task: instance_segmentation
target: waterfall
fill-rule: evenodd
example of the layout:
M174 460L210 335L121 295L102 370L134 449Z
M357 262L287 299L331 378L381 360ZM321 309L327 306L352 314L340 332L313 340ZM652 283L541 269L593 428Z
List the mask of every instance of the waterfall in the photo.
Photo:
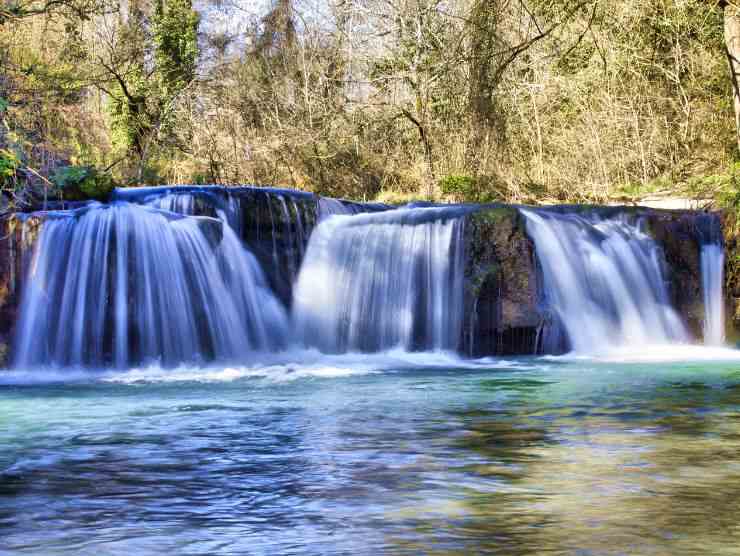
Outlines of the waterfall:
M724 241L720 217L715 213L706 212L696 216L693 226L700 245L700 255L701 291L704 310L703 328L704 344L712 346L720 346L724 344L725 336L724 273Z
M232 230L215 219L188 217L118 201L109 206L95 205L76 211L51 215L42 228L25 289L16 341L16 366L62 365L98 367L112 364L122 367L152 360L168 366L188 361L241 359L253 350L270 350L280 347L287 335L287 318L281 305L269 291L257 261L242 245Z
M701 262L702 290L705 310L704 329L704 344L717 346L724 344L724 312L723 293L724 271L724 250L720 243L703 244L701 251Z
M294 318L297 334L307 346L315 346L323 351L336 353L350 351L373 352L394 348L409 350L439 349L453 350L458 347L462 327L464 276L463 221L456 212L445 209L400 209L379 213L350 216L334 215L322 221L311 236L304 264L295 287L294 302Z
M358 212L358 206L353 204L344 203L337 199L325 197L319 197L318 204L319 218L324 219L330 216L337 215L347 215L356 214Z
M320 220L333 215L353 215L371 212L371 213L387 211L393 208L389 205L376 202L357 202L337 199L326 197L318 197L318 216Z
M662 272L663 254L659 246L634 223L625 218L601 218L594 214L588 216L554 211L521 209L527 221L527 230L535 245L538 259L544 275L544 295L546 303L563 328L572 349L578 353L588 353L592 351L689 341L688 332L670 303L665 279Z
M297 277L318 210L316 198L311 194L268 188L234 187L235 188L182 186L165 188L152 188L136 195L124 190L116 192L119 198L135 200L146 205L186 215L213 216L229 226L257 258L267 276L270 286L285 304L290 305L292 297L292 287Z
M240 207L237 198L230 196L221 197L210 195L206 193L198 193L187 190L181 193L175 192L168 192L164 194L156 194L146 198L144 204L149 206L167 211L190 216L211 216L220 220L232 228L237 235L241 234L242 226Z

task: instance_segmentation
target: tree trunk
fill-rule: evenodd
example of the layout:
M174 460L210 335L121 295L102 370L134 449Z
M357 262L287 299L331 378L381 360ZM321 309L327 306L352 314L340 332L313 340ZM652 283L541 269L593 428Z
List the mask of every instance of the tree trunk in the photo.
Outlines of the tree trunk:
M740 86L739 82L740 76L740 7L732 2L721 2L720 4L724 13L724 28L726 53L728 61L733 90L733 100L735 116L736 130L736 141L740 152Z

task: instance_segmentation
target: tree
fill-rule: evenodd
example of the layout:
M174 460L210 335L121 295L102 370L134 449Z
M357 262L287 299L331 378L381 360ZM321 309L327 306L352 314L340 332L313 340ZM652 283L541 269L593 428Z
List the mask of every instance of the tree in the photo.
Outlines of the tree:
M725 44L725 52L727 57L731 81L733 89L733 102L735 117L736 140L738 147L738 151L740 151L740 45L740 7L734 2L726 0L720 0L718 4L719 8L723 10L724 22Z
M153 147L173 142L173 120L177 103L195 79L198 56L198 36L199 17L193 9L191 0L157 0L150 18L146 15L138 2L132 2L127 15L104 40L106 56L97 59L108 75L109 82L97 85L109 95L111 122L115 142L126 152L132 152L138 157L137 180L141 183Z
M32 0L16 2L9 0L2 0L0 7L0 26L9 23L17 22L23 19L44 15L65 14L82 19L88 19L92 16L106 10L107 6L105 0Z

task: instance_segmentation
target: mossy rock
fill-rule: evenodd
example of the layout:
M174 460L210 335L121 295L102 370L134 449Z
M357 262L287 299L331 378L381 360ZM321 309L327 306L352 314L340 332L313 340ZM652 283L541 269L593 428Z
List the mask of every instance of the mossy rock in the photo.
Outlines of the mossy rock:
M542 319L538 305L538 281L533 246L526 233L524 220L516 207L501 205L490 205L481 207L467 217L465 230L466 240L466 311L463 350L474 357L498 354L528 354L534 351L537 328Z
M64 199L68 201L77 201L92 200L107 201L116 186L115 182L109 174L101 172L90 166L65 166L57 169L52 179Z

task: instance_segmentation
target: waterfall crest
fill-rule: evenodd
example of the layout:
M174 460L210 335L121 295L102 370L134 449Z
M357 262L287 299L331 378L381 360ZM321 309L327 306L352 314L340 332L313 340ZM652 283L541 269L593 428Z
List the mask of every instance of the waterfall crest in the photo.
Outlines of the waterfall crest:
M592 353L596 350L606 351L613 349L689 341L689 335L678 314L671 306L662 268L663 254L657 243L640 229L639 223L623 218L601 218L596 215L583 215L543 210L521 209L527 221L527 232L535 243L537 256L543 271L545 302L563 328L572 350L578 353Z
M326 352L338 353L351 351L373 352L394 348L409 350L456 350L459 344L463 314L464 265L463 220L448 209L400 209L379 213L350 216L334 215L322 221L311 236L304 264L295 287L294 318L297 334L306 346L315 346Z
M120 367L151 361L171 366L185 361L228 360L243 357L251 351L277 349L286 338L287 318L281 304L271 295L256 259L242 246L232 229L213 219L189 217L118 201L108 206L96 205L83 210L55 215L44 224L30 269L17 336L16 366L53 365L98 367L113 364Z
M317 217L316 200L312 195L269 188L172 187L168 188L153 188L135 196L121 192L124 198L134 197L137 203L187 215L210 216L219 219L230 227L258 260L267 277L270 286L284 304L290 305L292 297L292 286L296 279L304 256L307 243Z

